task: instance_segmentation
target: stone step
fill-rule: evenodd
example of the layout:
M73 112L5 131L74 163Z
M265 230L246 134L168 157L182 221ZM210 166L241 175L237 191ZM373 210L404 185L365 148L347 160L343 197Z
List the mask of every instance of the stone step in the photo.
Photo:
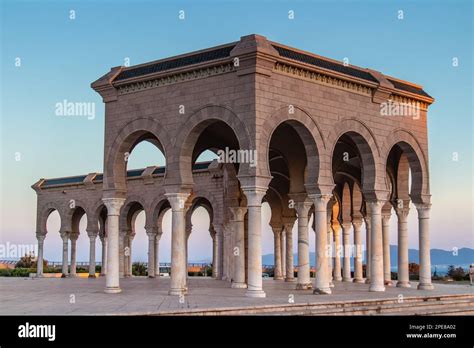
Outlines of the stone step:
M455 295L440 295L409 297L405 297L402 303L398 303L398 298L390 298L370 300L343 301L327 302L274 305L267 305L250 307L233 307L198 310L172 311L156 313L160 315L308 315L308 313L315 313L313 315L327 315L330 313L337 313L350 315L349 312L363 311L368 311L372 310L374 314L379 314L376 309L386 306L392 305L392 308L412 308L418 304L433 305L442 305L444 306L459 302L474 302L474 294L457 294Z

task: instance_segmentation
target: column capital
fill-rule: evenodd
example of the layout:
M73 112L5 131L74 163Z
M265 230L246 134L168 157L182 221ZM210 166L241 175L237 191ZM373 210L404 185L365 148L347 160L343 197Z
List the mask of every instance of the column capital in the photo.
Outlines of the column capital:
M360 228L362 227L363 219L363 218L359 216L357 217L353 217L352 220L352 224L354 227L355 228Z
M289 233L290 232L291 232L294 226L294 221L292 222L283 222L283 225L285 232Z
M246 213L247 211L247 207L229 207L229 211L231 212L233 221L243 221Z
M288 195L290 199L294 200L295 204L294 206L298 216L308 216L309 211L311 208L313 204L313 202L306 193L302 193L304 194L290 194Z
M284 228L284 224L281 222L273 222L275 223L270 223L270 225L275 236L277 235L279 236L282 232Z
M37 232L36 237L39 243L43 243L46 237L46 234L38 234Z
M94 239L98 236L99 233L98 228L96 229L86 229L86 232L89 238Z
M327 210L327 205L329 201L333 196L332 194L312 194L308 197L314 202L315 208L315 212L326 212Z
M429 203L414 203L415 206L418 212L418 215L419 219L428 219L431 207L431 204Z
M109 216L114 215L118 215L120 214L120 210L123 205L125 201L125 198L109 197L105 198L102 198L102 200L107 209L107 215Z
M170 203L172 211L185 211L190 207L186 207L186 202L190 194L186 192L181 192L179 193L166 193L165 195Z
M267 187L253 186L243 186L241 188L247 199L247 207L257 206L261 206L261 204L262 200L266 193L268 188Z
M154 237L158 234L157 231L157 227L145 227L146 234L148 235L149 239L152 238L156 238Z
M346 234L350 234L350 230L352 226L352 223L350 222L344 222L341 224L343 231L343 233Z
M368 200L366 201L366 205L368 212L368 214L376 214L380 215L382 212L382 208L386 202L386 200L376 199L372 200Z

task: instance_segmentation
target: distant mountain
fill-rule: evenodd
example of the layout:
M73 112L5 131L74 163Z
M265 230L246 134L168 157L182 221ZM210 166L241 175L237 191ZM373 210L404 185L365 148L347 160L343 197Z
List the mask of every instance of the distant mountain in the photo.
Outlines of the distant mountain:
M474 263L474 249L466 248L461 248L457 250L457 255L455 255L454 251L450 251L438 249L431 249L431 265L457 265ZM391 266L397 266L398 248L394 245L390 245L390 252ZM409 262L419 263L419 251L416 249L409 249ZM262 256L262 263L265 265L273 265L274 261L274 254L266 254ZM315 265L315 253L311 252L310 255L310 261L311 265ZM297 263L297 254L294 254L294 258L295 266ZM352 264L352 258L351 260L351 266Z

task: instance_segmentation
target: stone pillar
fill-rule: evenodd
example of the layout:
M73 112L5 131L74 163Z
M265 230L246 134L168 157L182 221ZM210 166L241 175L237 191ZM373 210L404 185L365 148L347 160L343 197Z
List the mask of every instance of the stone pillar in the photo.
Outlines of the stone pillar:
M128 232L127 230L120 230L119 233L119 277L123 279L125 272L125 264L126 264L124 252L125 252L125 239Z
M284 279L286 274L286 243L285 230L283 226L283 229L280 234L280 244L281 252L280 250L281 256L281 267L282 279Z
M364 217L364 218L366 229L366 279L365 283L370 284L371 268L371 217L369 213L367 213Z
M298 271L296 289L303 290L312 288L310 276L309 242L308 223L308 213L313 203L308 199L302 200L301 199L296 201L295 207L297 211L298 219Z
M231 223L233 232L233 238L234 244L232 248L233 261L234 267L233 266L232 288L248 288L245 279L245 233L244 218L248 208L242 207L229 207L232 217Z
M69 233L67 232L60 232L63 243L62 265L62 276L60 277L64 278L67 277L69 273L68 268L68 247Z
M274 236L274 280L282 280L284 279L282 269L282 265L281 242L281 236L283 233L283 227L282 223L278 223L280 224L275 224L272 228Z
M382 222L381 210L386 201L380 200L373 200L366 203L371 216L371 230L370 245L371 249L370 252L371 256L370 273L370 284L369 291L378 292L385 291L384 280L383 257Z
M332 224L332 229L334 233L334 250L335 248L334 255L335 255L334 260L333 277L335 281L341 281L342 279L341 266L341 257L340 259L342 247L341 246L341 226L338 220L334 218L333 217Z
M106 286L105 293L117 293L121 292L119 284L119 216L121 207L124 203L125 199L121 198L103 198L103 201L107 208L107 226L106 224L107 232L106 231L107 239L107 259L106 282Z
M309 197L314 201L315 210L316 242L316 258L314 290L313 294L331 294L329 276L328 259L331 257L328 249L327 234L327 209L328 203L332 195L326 194L316 194Z
M170 203L172 211L172 239L171 262L171 277L169 294L181 296L187 292L187 286L186 282L187 278L186 255L186 222L185 211L186 213L185 203L189 195L188 193L167 193L166 196Z
M334 259L334 246L333 244L334 240L334 236L331 224L332 208L327 210L327 237L328 259L328 271L329 283L330 287L334 287L333 279Z
M130 233L127 238L128 253L127 258L127 275L128 277L132 277L133 275L133 267L132 248L133 240L135 236L135 233Z
M285 281L287 282L291 282L295 281L294 276L294 268L293 245L292 231L294 223L295 222L286 222L288 223L284 223L284 228L286 236L285 235L286 241L286 272Z
M95 252L96 246L97 231L87 231L88 236L90 240L89 261L89 273L88 277L91 278L96 278L95 272L96 264L96 256Z
M352 223L354 231L354 243L355 247L354 262L354 278L353 282L358 283L364 283L363 274L362 260L363 256L363 249L361 231L362 223L362 219L359 217L355 217L352 219Z
M384 285L390 286L392 285L391 278L390 250L390 222L391 214L386 212L382 213L382 228L383 250L383 257L384 279Z
M429 228L429 216L431 205L426 203L420 204L415 203L416 208L418 212L419 232L419 258L420 262L419 277L419 281L418 290L432 290L433 286L431 280L431 270L430 251Z
M351 271L350 261L351 257L351 252L350 235L352 224L349 222L345 222L342 224L343 246L343 279L341 279L345 282L352 282Z
M158 277L160 276L160 272L159 255L159 242L160 240L162 235L162 231L158 228L158 232L155 239L155 248L154 252L155 260L155 276Z
M261 203L266 191L266 187L265 189L258 187L241 187L247 199L248 217L248 281L246 295L248 297L259 297L261 298L266 296L262 286L262 250L261 213Z
M44 246L44 242L46 235L44 234L38 234L37 232L36 237L38 242L38 246L37 265L37 277L43 277L43 258Z
M212 278L217 279L218 279L218 241L217 234L215 230L213 225L211 224L209 228L209 231L211 235L213 243L213 247L212 266Z
M77 248L77 244L78 234L74 233L70 233L71 249L71 260L70 277L77 277L76 270Z
M155 243L157 231L157 227L146 227L146 233L148 237L148 278L155 278Z
M100 238L102 246L101 266L101 269L100 276L104 276L106 275L107 261L107 238L104 236L100 236Z
M398 219L398 261L397 272L398 274L396 287L407 288L411 287L409 279L409 258L408 235L408 222L409 206L409 202L405 202L402 208L395 207L395 211Z

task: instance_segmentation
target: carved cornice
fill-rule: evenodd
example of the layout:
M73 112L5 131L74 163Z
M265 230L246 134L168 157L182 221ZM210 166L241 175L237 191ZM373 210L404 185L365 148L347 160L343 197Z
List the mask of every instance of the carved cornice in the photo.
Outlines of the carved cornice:
M199 79L231 72L235 70L234 64L231 61L226 63L213 66L205 67L189 71L176 73L158 77L143 81L135 82L118 86L117 87L119 95L127 94L137 92L144 90L177 83L186 81Z
M278 72L295 76L302 79L308 80L315 83L326 85L339 89L346 90L355 93L367 96L371 96L372 90L371 88L357 83L352 82L337 78L317 72L311 71L308 69L299 68L288 64L277 62L274 67L274 70Z

